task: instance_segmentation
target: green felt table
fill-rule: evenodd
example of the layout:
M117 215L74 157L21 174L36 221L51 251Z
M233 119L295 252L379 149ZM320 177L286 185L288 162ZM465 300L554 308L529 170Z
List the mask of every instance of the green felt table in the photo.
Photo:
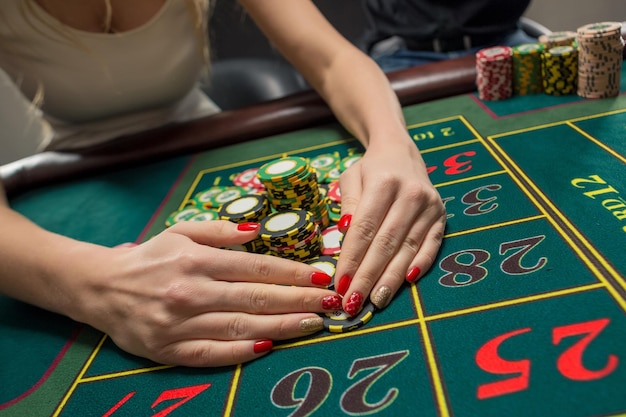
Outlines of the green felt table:
M626 94L603 100L538 95L485 104L471 93L404 107L408 131L422 151L432 179L445 202L448 220L444 242L433 267L416 285L405 285L388 308L379 312L358 331L337 334L322 332L309 338L277 344L269 355L246 365L210 369L163 366L129 355L117 348L107 336L91 328L7 298L0 298L0 416L303 416L308 415L453 416L601 416L626 415ZM183 206L192 194L215 184L228 184L232 175L286 154L310 157L331 151L344 155L358 149L357 142L333 122L246 142L42 187L11 198L12 207L51 231L107 246L147 240L164 229L167 215Z

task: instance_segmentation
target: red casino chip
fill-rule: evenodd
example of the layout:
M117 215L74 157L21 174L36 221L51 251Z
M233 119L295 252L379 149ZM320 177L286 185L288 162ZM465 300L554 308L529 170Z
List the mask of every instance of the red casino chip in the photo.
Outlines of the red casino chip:
M323 242L322 255L333 256L339 255L341 251L341 245L343 238L343 234L339 231L338 226L334 225L327 228L322 231L322 238Z
M253 190L264 190L265 188L261 182L257 175L258 168L250 168L236 175L233 181L234 185L242 187Z
M341 194L339 185L339 181L332 181L328 186L328 188L327 195L330 200L337 203L341 203Z

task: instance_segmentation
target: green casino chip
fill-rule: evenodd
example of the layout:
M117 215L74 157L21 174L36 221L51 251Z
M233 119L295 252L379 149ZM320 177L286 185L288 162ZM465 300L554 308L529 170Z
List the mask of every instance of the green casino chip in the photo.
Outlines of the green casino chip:
M175 224L179 222L189 220L196 215L200 214L202 212L199 208L193 207L187 207L180 210L173 212L167 219L165 223L167 227L173 226Z
M219 215L217 211L208 209L204 210L199 213L194 215L187 220L191 221L204 221L217 220L219 219Z

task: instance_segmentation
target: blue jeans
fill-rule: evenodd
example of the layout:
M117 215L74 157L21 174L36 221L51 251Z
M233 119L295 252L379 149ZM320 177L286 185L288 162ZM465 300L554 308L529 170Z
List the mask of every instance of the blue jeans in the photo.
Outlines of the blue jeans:
M517 31L497 42L492 45L487 45L475 47L471 49L458 51L440 53L429 51L414 51L407 49L404 45L402 40L385 40L374 46L370 55L385 72L390 72L411 67L474 54L484 48L497 45L504 46L513 46L528 43L536 43L538 40L528 35L519 28Z

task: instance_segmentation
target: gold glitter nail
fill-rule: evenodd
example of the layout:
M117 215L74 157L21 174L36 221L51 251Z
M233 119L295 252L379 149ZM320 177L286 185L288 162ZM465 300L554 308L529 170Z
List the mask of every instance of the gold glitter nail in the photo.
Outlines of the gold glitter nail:
M381 286L376 293L372 295L371 300L374 305L379 309L385 308L390 302L392 293L390 288L386 286Z
M301 331L308 333L319 331L324 328L324 323L321 317L313 318L304 319L300 322L299 326Z

